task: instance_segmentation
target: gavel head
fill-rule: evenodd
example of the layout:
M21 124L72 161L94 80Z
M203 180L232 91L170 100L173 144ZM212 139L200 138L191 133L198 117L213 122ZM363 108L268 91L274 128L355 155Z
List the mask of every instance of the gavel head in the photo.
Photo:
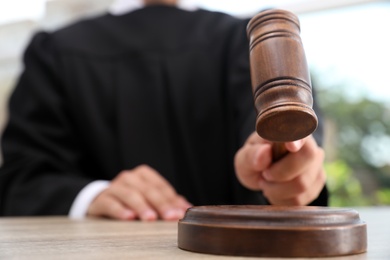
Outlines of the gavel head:
M292 13L282 10L267 10L258 14L250 20L247 29L250 45L250 60L252 87L257 114L256 131L263 138L273 142L285 142L294 141L308 136L316 129L318 121L315 113L312 108L313 104L312 90L310 80L310 75L300 35L300 26L298 18Z

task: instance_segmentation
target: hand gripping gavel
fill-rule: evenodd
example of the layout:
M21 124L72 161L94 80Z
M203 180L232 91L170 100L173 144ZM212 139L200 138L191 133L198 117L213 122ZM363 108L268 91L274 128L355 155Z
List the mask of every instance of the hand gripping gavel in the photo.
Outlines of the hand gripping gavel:
M256 15L248 24L247 31L250 44L250 60L251 76L255 107L257 112L256 131L263 138L273 142L273 160L276 161L286 153L284 142L289 142L304 138L312 133L317 128L317 118L313 108L313 100L310 76L304 51L300 36L300 26L298 18L292 13L282 10L267 10Z
M302 206L300 207L284 206L236 205L196 206L188 209L184 218L178 222L178 246L182 249L196 252L226 255L268 257L324 257L357 254L367 251L367 237L366 224L360 220L359 215L355 210L350 209ZM286 153L284 142L294 141L310 135L317 128L317 118L312 108L313 102L309 73L299 33L299 20L294 14L281 10L268 10L258 14L249 22L247 30L250 41L250 55L252 86L257 114L256 131L263 138L273 142L273 160L277 160Z

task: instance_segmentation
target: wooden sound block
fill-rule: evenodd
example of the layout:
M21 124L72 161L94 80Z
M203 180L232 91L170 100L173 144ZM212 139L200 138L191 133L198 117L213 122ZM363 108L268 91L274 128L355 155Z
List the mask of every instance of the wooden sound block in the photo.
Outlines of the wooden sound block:
M300 207L258 206L201 206L188 209L184 218L179 221L178 228L178 246L182 249L196 252L223 255L269 257L323 257L356 254L365 252L367 247L367 240L366 225L360 218L358 212L352 209L304 206Z

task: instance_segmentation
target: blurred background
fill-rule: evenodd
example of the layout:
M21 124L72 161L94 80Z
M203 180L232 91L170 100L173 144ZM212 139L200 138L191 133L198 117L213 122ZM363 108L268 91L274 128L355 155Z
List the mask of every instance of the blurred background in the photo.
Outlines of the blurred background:
M238 17L250 17L262 9L274 7L286 9L297 14L301 22L301 35L312 75L312 81L318 92L318 102L323 111L326 128L325 144L328 185L331 192L331 206L347 206L390 205L390 81L387 77L390 70L390 1L358 0L269 0L199 0L200 7L225 12ZM81 18L105 13L113 0L0 0L0 134L7 119L7 102L16 80L22 68L21 55L32 35L39 30L51 31Z

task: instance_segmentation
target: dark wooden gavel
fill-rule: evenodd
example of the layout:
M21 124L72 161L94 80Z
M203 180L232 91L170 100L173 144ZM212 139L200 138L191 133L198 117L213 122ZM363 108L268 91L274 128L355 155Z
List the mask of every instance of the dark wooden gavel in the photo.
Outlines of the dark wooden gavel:
M256 131L263 138L273 142L273 161L278 160L287 153L284 143L301 139L309 135L316 129L318 121L315 113L312 108L313 102L311 83L307 62L300 36L300 26L298 18L292 13L282 10L267 10L256 15L248 24L247 31L250 43L250 60L251 76L255 107L257 112Z

